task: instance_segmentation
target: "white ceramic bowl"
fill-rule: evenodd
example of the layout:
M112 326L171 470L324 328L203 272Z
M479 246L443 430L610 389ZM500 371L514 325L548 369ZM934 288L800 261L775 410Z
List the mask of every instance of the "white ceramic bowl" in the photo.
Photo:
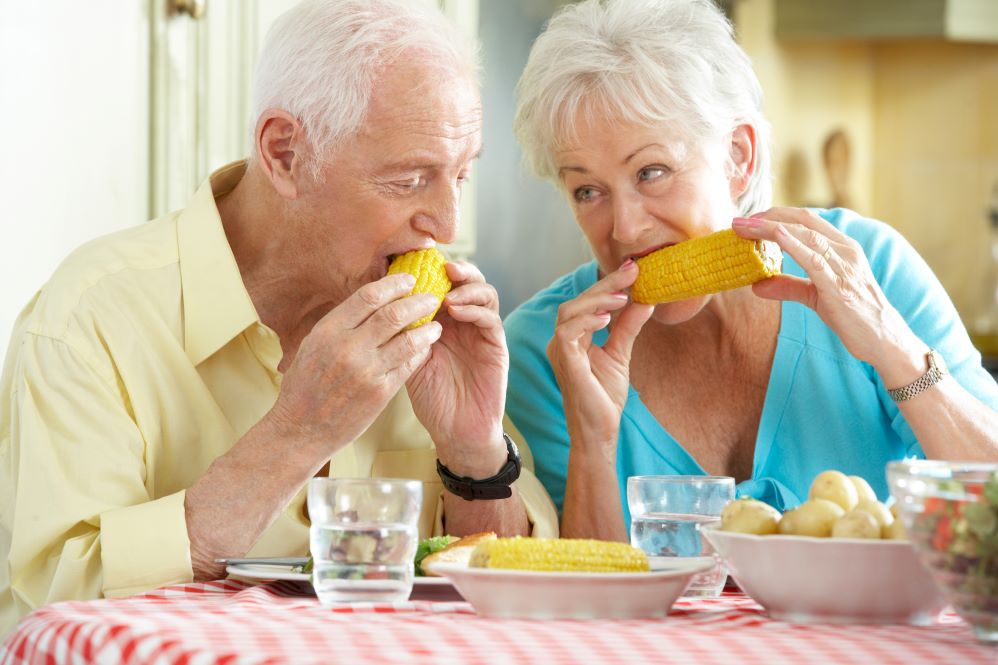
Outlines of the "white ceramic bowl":
M612 618L626 619L665 616L675 601L684 591L694 575L714 567L713 561L701 557L656 562L651 572L631 573L542 572L468 567L457 564L438 564L432 568L433 572L449 578L464 598L472 604L478 614L491 617L548 619L567 618L579 619Z
M812 623L904 623L922 625L930 624L946 605L946 601L911 544L906 541L839 539L778 535L759 536L719 530L719 523L702 527L702 531L725 562L729 572L745 592L764 607L771 617L786 621Z

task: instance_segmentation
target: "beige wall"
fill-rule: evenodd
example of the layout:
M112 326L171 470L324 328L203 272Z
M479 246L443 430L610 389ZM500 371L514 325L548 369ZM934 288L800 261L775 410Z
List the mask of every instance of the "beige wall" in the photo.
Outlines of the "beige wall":
M900 44L877 47L876 58L874 212L903 232L937 272L969 326L972 322L973 310L984 293L990 233L985 216L993 188L998 181L998 45L977 45L935 42L920 44Z
M863 41L777 41L774 36L773 0L742 0L735 5L739 39L751 57L766 94L766 111L774 126L777 203L825 205L831 196L822 165L821 148L826 135L839 126L846 130L852 142L851 192L858 211L883 220L902 231L936 271L968 324L983 290L989 235L985 214L998 174L998 45L978 45L936 41L867 42Z

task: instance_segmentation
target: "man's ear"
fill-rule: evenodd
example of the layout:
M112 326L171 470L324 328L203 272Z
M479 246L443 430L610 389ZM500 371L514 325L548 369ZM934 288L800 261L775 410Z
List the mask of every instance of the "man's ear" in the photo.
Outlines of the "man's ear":
M300 182L303 173L304 133L300 124L293 116L280 109L267 109L259 117L255 131L255 145L262 171L280 196L292 200L298 197Z
M729 166L729 180L732 200L736 200L747 190L751 177L757 166L757 134L753 125L744 123L737 126L732 132L730 138L728 168Z

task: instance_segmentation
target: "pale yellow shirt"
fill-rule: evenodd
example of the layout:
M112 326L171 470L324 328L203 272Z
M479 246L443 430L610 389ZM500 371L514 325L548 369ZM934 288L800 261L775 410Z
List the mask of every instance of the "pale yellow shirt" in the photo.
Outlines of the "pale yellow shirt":
M277 369L282 353L277 334L262 324L242 282L213 198L231 190L246 171L242 161L219 170L198 190L186 210L89 243L72 254L23 311L17 322L3 372L0 405L0 562L0 639L28 611L53 601L127 595L168 584L193 580L184 509L185 491L274 405L283 378ZM372 476L417 478L425 484L420 537L441 533L442 500L432 441L415 416L403 389L364 435L334 456L329 475L340 477ZM308 524L302 512L303 489L249 552L248 556L304 554L307 550ZM557 517L548 495L532 473L530 453L521 445L526 468L516 485L537 536L557 536Z

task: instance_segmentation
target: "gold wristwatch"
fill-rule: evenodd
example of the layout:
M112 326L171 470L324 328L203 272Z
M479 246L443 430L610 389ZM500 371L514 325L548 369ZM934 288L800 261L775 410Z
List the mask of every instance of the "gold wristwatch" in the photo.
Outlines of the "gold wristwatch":
M926 356L928 364L928 370L920 377L908 385L895 389L887 389L894 402L901 402L913 398L941 380L949 373L942 355L934 349L930 349Z

